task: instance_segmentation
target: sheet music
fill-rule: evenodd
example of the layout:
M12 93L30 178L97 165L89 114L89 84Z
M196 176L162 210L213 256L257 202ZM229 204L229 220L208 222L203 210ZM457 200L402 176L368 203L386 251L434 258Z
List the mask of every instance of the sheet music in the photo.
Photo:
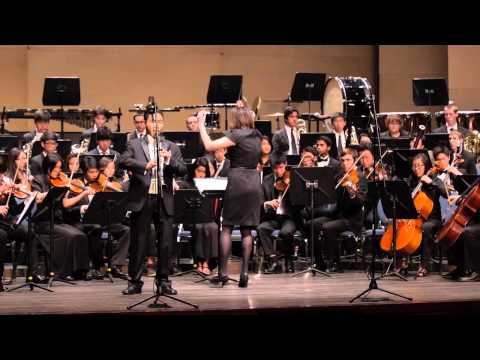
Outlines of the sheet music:
M35 199L38 192L39 191L34 191L31 196L24 201L24 208L21 213L17 218L15 225L19 225L23 220L27 211L30 209L31 204Z
M205 191L225 191L227 186L228 180L226 177L219 177L217 178L194 178L194 182L196 186L200 193L202 193Z

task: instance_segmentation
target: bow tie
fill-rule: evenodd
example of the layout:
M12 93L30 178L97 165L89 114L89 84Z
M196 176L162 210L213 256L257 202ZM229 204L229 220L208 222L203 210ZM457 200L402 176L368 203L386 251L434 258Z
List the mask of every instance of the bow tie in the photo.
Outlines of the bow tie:
M329 160L328 156L327 158L319 158L318 162L328 162Z

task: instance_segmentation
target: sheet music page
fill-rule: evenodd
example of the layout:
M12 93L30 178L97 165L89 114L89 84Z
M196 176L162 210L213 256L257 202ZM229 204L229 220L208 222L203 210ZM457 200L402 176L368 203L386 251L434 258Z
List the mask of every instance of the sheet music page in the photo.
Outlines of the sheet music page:
M35 199L38 192L36 190L30 197L25 200L24 204L24 208L21 213L17 218L16 225L19 225L23 219L25 215L25 214L29 209L31 204Z
M227 186L228 180L226 177L219 177L217 178L194 178L194 182L196 186L200 193L202 193L205 191L225 191Z

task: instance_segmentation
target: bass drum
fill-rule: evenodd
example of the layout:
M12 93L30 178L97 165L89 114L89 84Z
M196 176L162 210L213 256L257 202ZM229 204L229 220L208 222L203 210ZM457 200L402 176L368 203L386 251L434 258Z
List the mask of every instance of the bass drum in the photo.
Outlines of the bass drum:
M363 129L367 128L370 111L369 104L373 99L371 86L367 78L359 77L333 77L326 82L323 100L323 114L331 116L339 111L344 114L349 126L353 123Z

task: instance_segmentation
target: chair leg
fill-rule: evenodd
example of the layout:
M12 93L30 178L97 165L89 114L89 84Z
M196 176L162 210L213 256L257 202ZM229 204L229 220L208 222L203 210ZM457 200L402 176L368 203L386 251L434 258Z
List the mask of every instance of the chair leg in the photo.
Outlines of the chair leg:
M11 251L12 267L11 280L15 280L16 279L18 263L17 265L17 256L19 248L19 247L16 241L13 241L11 244Z

